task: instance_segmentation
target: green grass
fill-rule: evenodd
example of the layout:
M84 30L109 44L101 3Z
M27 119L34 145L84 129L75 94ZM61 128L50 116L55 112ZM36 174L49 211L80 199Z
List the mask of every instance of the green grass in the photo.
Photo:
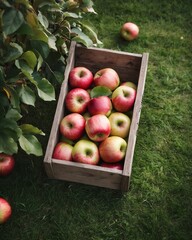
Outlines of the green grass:
M192 116L191 90L192 76L192 34L191 30L192 20L192 2L188 0L159 1L155 0L131 1L125 1L95 0L95 10L99 12L97 16L90 16L89 20L96 28L105 48L137 53L150 52L146 84L134 158L131 184L129 192L123 195L116 191L84 185L48 179L43 171L43 157L39 158L28 156L21 152L16 156L16 166L14 171L9 177L0 179L0 195L9 200L13 208L12 218L5 224L0 226L0 239L5 240L123 240L187 240L192 239L192 150L192 126L191 122ZM44 149L47 143L56 103L49 104L40 102L37 109L33 109L31 115L27 117L30 122L38 126L46 132L46 137L41 138ZM119 36L120 26L126 21L134 21L140 26L140 35L138 39L130 43L123 41Z

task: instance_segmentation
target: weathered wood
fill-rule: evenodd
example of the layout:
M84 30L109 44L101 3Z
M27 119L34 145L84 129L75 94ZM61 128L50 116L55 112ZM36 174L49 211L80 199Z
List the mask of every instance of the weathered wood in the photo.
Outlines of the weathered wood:
M133 159L136 141L137 133L140 117L142 104L142 100L144 91L146 76L147 72L148 60L149 53L144 53L142 57L141 66L139 75L139 79L137 89L137 94L134 106L132 118L128 140L128 145L126 153L126 155L124 163L123 176L121 184L121 189L122 191L126 191L128 189L129 185L129 181L126 180L130 179L130 178L132 170Z
M122 171L120 170L111 169L85 164L77 163L69 161L64 161L53 159L54 169L54 175L58 178L56 179L64 180L86 184L103 187L114 189L120 189L120 183L122 175Z
M75 42L72 42L69 53L68 61L65 72L64 80L60 92L56 110L44 160L45 169L48 177L63 180L108 188L120 190L124 192L128 190L130 182L136 138L140 115L145 83L148 61L148 53L140 54L135 54L104 49L94 48L86 48L76 44ZM54 148L59 139L59 124L67 112L65 112L65 97L69 89L68 84L68 78L70 70L76 66L83 66L88 68L94 73L102 68L110 67L116 70L120 77L121 81L131 81L137 84L137 95L134 106L130 131L127 141L128 145L124 162L124 166L122 171L120 170L111 169L98 166L58 160L52 158Z

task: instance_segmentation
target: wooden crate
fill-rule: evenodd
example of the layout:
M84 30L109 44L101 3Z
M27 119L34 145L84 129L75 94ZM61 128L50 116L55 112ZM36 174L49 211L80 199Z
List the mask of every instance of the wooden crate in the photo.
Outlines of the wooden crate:
M138 54L134 54L130 53L97 48L86 48L79 45L74 42L72 42L69 53L68 61L65 72L64 80L61 88L56 110L44 159L44 164L45 170L49 178L69 181L70 182L75 182L118 190L124 192L128 191L130 182L134 152L136 142L136 138L139 121L140 116L146 76L148 61L148 53ZM59 128L60 123L65 114L64 102L66 94L68 91L68 76L71 69L76 66L82 66L86 67L94 73L100 69L107 67L113 68L119 74L121 81L133 81L137 86L137 94L134 106L129 135L127 139L128 143L123 170L119 170L84 164L68 161L63 161L52 158L53 151L55 146L59 140L60 135Z

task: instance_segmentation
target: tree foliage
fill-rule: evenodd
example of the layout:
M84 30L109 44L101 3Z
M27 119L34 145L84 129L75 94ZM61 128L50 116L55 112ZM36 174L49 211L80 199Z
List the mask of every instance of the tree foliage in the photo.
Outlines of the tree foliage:
M66 63L66 59L71 40L81 43L86 46L101 44L95 32L84 20L84 14L91 13L95 13L92 0L56 0L5 0L0 2L0 99L0 152L11 154L17 153L19 146L28 154L42 155L42 150L41 145L36 136L37 134L44 135L42 131L36 127L30 124L19 124L22 117L24 106L35 106L37 96L45 101L51 101L55 100L55 95L54 82L63 82L63 75Z

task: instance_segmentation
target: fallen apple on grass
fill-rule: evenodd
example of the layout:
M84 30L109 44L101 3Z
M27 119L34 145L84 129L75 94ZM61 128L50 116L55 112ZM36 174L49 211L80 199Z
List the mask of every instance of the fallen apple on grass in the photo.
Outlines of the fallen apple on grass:
M106 96L101 96L93 98L92 98L89 102L87 107L90 114L92 115L103 114L107 116L109 116L111 112L112 108L112 104L110 98Z
M124 23L122 27L121 26L120 34L124 40L125 39L127 41L131 41L137 38L139 34L139 28L135 23L131 22L128 22Z
M111 68L106 68L98 70L94 76L93 82L95 85L96 86L104 86L108 88L112 91L119 86L120 82L119 76L115 70Z
M59 142L59 144L58 142L54 149L53 156L53 158L61 160L70 161L72 160L72 152L73 146L67 143L63 142Z
M85 112L88 104L90 100L90 96L88 92L84 89L80 88L75 88L71 90L67 93L65 100L65 104L68 110L72 112L81 113Z
M80 139L74 146L72 152L72 157L73 161L86 164L97 165L99 161L99 153L97 145L93 142L89 140L84 139Z
M3 153L0 153L0 176L6 176L10 174L13 170L15 165L15 161L13 156L12 155L8 155Z
M71 87L75 88L79 88L88 89L92 83L93 81L93 76L92 72L88 69L84 67L76 67L72 69L69 74L69 83Z
M111 126L111 135L118 136L124 138L126 138L128 135L130 127L131 121L129 117L125 114L120 112L113 112L109 117L110 124Z
M84 118L81 114L77 113L71 113L67 115L61 120L60 127L60 131L62 135L70 140L77 140L83 135L85 126L85 122L86 122Z
M101 144L99 146L99 153L102 160L107 163L115 163L121 161L125 156L127 145L126 141L122 138L117 136L111 136L102 141Z
M8 221L8 220L11 216L12 212L12 209L10 205L7 200L3 199L5 198L0 198L0 224L2 224Z
M136 90L131 87L127 86L123 85L125 86L120 86L115 89L112 94L112 100L113 106L116 110L117 111L122 112L126 112L132 109L135 101L136 95Z
M104 115L102 114L98 114L96 115L91 116L93 117L88 118L85 125L85 129L88 136L92 141L98 142L102 141L107 138L110 134L111 130L110 122L108 118Z

